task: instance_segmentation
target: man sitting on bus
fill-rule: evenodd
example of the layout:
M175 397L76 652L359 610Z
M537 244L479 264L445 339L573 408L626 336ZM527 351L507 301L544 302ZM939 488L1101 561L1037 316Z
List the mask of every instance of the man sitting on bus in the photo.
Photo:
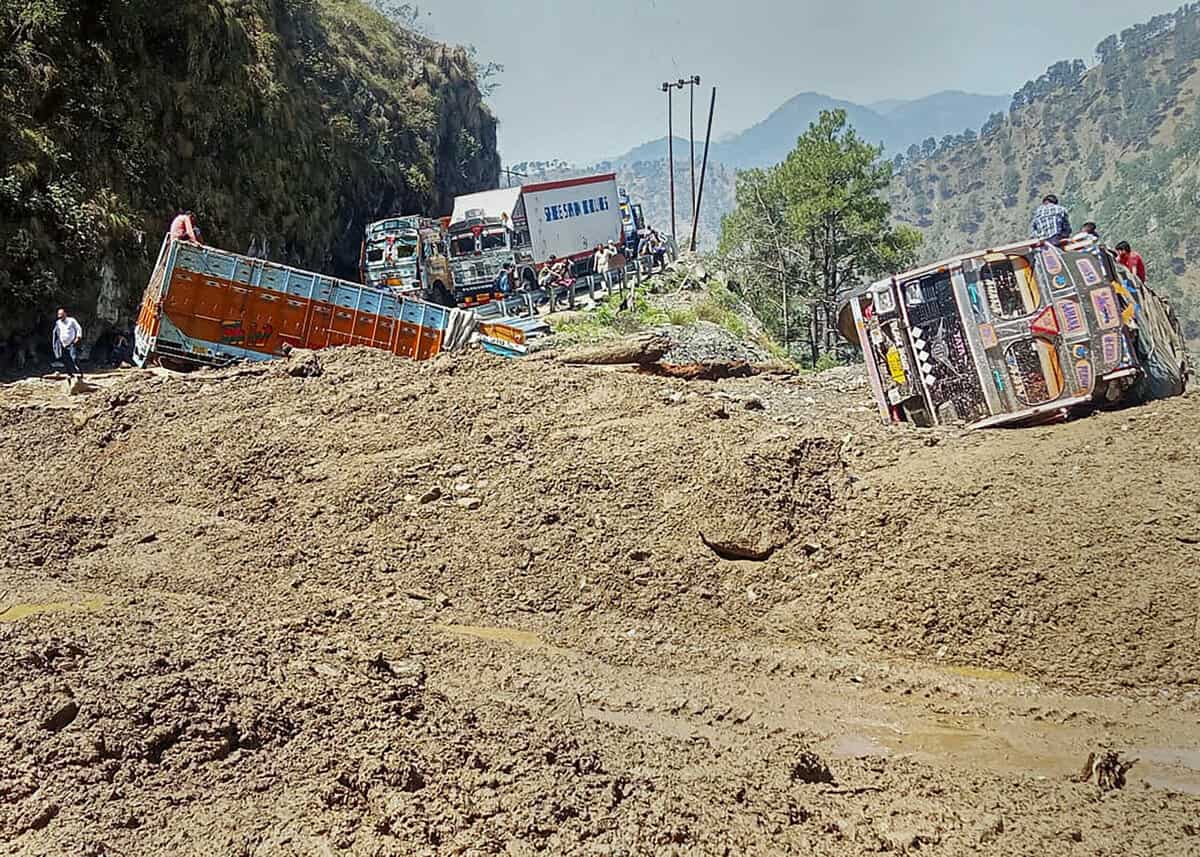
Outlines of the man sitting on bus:
M1031 237L1058 244L1067 239L1071 236L1071 228L1067 209L1060 204L1056 195L1050 193L1044 197L1042 204L1035 209L1031 223Z

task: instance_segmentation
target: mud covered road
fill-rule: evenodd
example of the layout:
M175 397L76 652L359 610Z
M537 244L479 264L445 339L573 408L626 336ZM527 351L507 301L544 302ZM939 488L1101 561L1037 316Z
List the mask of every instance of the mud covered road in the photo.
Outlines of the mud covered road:
M1046 428L978 433L883 428L863 379L847 369L810 377L688 382L538 360L511 363L477 354L416 365L353 349L321 355L322 375L293 378L286 364L184 376L129 372L99 379L95 392L68 399L50 382L0 386L0 854L865 854L1200 855L1200 396L1187 397ZM1137 761L1120 791L1076 781L1089 754L1109 748Z

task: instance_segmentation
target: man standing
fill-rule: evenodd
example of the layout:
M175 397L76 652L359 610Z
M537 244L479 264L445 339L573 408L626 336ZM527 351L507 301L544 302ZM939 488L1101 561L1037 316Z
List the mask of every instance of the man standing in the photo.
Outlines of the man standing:
M611 252L609 246L602 244L598 244L594 256L594 274L589 284L589 296L594 302L595 298L595 283L598 278L604 280L608 286L606 291L611 295L611 281L609 277L609 265Z
M57 318L52 336L52 345L55 357L63 361L71 377L78 377L82 382L83 376L77 364L77 349L82 337L82 330L77 320L67 315L65 308L60 307L57 311Z
M1116 245L1118 261L1137 276L1140 281L1144 284L1146 281L1146 268L1143 258L1137 253L1133 251L1128 241L1122 241Z
M512 290L512 262L504 262L499 273L496 278L493 285L493 291L506 298Z
M1057 196L1050 194L1045 196L1042 203L1034 212L1031 223L1031 236L1035 239L1049 241L1056 244L1070 237L1071 231L1068 212L1065 207L1060 205Z

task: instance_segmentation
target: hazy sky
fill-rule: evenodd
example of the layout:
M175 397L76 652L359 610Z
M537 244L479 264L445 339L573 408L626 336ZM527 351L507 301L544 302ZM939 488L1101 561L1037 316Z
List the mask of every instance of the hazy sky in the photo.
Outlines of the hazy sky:
M1081 58L1092 64L1094 46L1107 35L1179 5L1161 0L1089 0L1082 2L943 0L836 0L516 0L442 0L427 2L421 12L432 37L478 47L480 58L504 64L500 87L489 100L500 120L500 148L505 161L560 158L582 163L617 154L666 132L666 97L658 88L663 80L700 74L703 86L697 90L697 135L701 137L710 84L718 86L714 136L740 130L761 119L794 94L813 90L857 102L917 97L945 89L1008 95L1059 59ZM676 98L676 132L687 130L687 92Z

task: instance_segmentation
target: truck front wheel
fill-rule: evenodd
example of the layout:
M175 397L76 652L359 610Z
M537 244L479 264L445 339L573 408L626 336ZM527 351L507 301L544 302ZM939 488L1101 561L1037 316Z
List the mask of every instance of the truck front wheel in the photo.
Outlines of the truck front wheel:
M429 296L432 303L449 308L453 308L457 306L453 296L444 284L439 281L434 283Z

